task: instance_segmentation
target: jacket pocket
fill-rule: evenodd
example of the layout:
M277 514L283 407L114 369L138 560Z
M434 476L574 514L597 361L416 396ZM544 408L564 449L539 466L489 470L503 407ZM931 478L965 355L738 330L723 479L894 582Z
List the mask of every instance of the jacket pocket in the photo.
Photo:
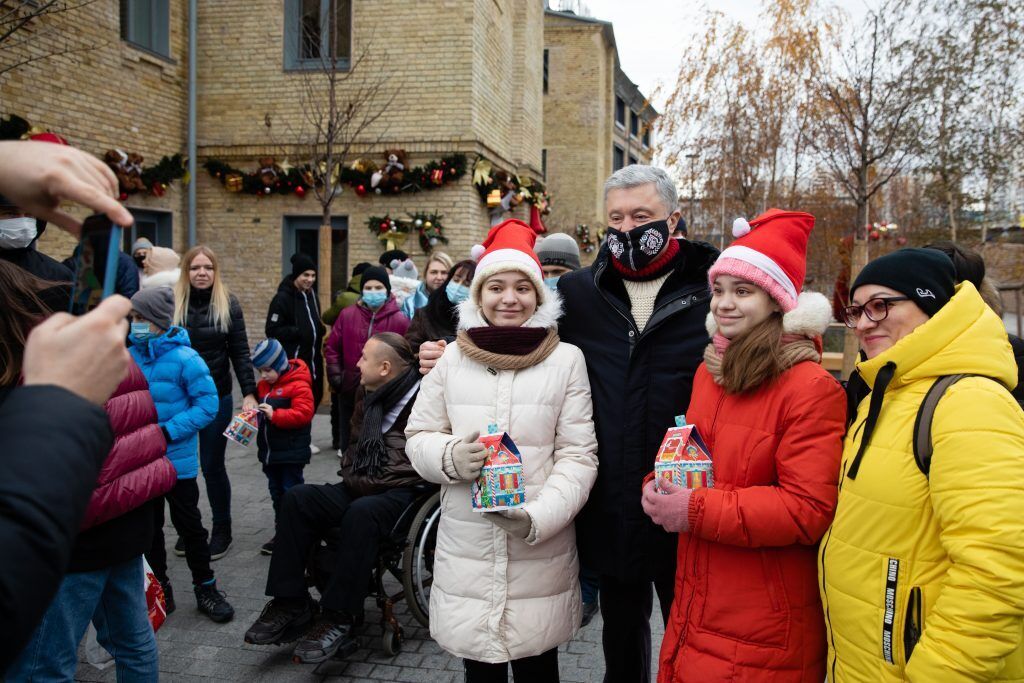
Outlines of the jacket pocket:
M790 608L776 553L769 549L754 549L710 543L708 547L708 558L704 578L704 602L700 620L701 629L730 639L757 646L783 648L787 646L791 622Z
M921 587L912 587L909 593L906 609L903 632L903 639L905 658L905 663L909 663L914 648L922 635L923 625L923 600Z

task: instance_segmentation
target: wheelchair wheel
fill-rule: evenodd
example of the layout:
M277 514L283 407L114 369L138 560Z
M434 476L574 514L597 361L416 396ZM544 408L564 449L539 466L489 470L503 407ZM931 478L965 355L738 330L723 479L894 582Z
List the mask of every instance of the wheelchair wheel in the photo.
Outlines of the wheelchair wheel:
M402 563L402 578L406 601L410 611L417 621L425 627L429 626L429 589L431 584L438 524L440 517L440 493L434 493L419 509L411 524Z
M382 645L385 652L388 656L395 656L401 651L403 638L400 633L389 628L385 627L382 636Z

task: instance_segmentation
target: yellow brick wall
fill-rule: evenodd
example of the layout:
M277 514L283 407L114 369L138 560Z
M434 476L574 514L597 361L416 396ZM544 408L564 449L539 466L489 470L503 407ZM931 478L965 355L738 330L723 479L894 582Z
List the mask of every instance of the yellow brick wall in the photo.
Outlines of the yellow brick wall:
M147 166L163 156L185 151L187 64L187 4L182 0L172 0L169 32L170 60L156 57L121 40L118 1L101 0L72 10L39 18L14 35L0 52L0 65L14 64L24 58L47 54L56 55L20 66L0 76L0 115L17 114L39 127L61 134L73 145L101 156L112 147L143 154ZM174 213L175 247L185 247L183 190L177 182L162 199L141 194L129 196L126 206L170 211ZM69 255L75 242L63 231L50 229L39 242L41 249L60 259ZM68 48L76 50L65 54L54 54Z

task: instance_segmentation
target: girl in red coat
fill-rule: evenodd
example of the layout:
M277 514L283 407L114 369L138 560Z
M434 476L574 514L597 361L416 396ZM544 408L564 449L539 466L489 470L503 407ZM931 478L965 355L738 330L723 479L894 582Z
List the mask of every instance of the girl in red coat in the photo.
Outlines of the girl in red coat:
M815 547L834 517L846 402L840 384L820 366L821 336L832 315L828 301L820 294L802 293L807 241L815 220L810 214L772 209L750 223L738 218L733 230L736 240L709 271L713 299L707 327L714 338L696 375L688 416L710 449L714 475L713 488L686 489L661 481L644 483L643 507L654 522L679 535L674 602L660 653L659 683L682 681L736 681L821 683L825 678L826 633L817 588Z

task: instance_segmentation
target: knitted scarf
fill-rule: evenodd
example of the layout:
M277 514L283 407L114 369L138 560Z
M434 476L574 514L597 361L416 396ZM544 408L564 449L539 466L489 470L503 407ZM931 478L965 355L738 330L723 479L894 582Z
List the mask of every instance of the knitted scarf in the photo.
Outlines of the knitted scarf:
M557 347L560 340L556 329L513 327L485 327L459 331L457 339L460 349L465 356L490 368L501 370L519 370L537 365L547 358Z
M783 334L781 344L781 356L783 367L787 369L806 360L817 362L821 361L820 341L813 340L804 335L790 334ZM705 366L717 385L722 385L722 363L724 355L731 341L720 333L716 333L704 353Z
M374 391L365 395L363 405L364 413L358 448L353 464L353 470L357 473L375 477L380 476L387 459L387 453L382 434L383 418L421 379L418 366L412 365L400 376Z

